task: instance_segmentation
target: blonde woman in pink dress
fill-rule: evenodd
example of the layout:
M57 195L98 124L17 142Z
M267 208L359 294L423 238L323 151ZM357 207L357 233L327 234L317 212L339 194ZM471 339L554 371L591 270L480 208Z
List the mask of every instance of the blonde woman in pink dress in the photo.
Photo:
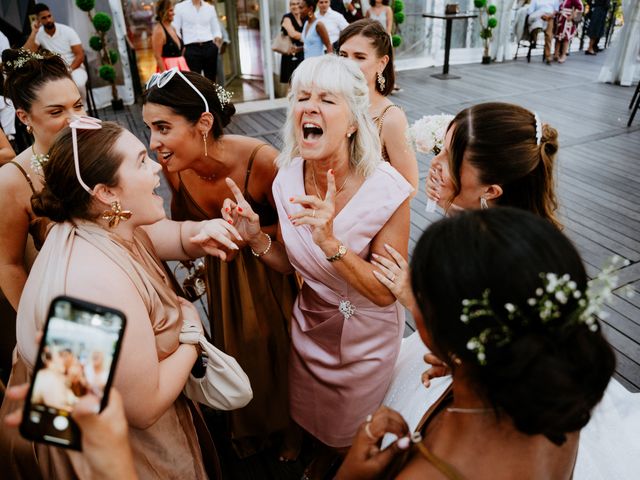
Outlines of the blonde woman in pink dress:
M387 255L386 245L394 246L406 259L408 246L411 185L390 164L382 161L379 137L368 113L369 100L367 83L358 66L350 60L329 55L305 60L294 73L287 121L284 128L284 149L278 159L279 171L273 185L273 194L278 211L280 231L275 239L260 230L259 219L232 180L227 180L235 198L225 200L223 216L233 223L255 254L274 269L284 272L297 271L304 281L293 310L289 389L291 414L296 423L318 441L317 456L305 473L306 478L321 478L333 459L351 445L359 423L378 407L388 386L404 329L404 311L391 292L374 278L372 260Z

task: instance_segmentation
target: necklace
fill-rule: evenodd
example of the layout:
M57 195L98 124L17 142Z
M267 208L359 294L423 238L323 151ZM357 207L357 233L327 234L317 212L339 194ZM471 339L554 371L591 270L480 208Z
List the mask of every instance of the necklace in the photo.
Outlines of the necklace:
M216 174L212 174L209 176L203 176L199 174L198 175L196 171L196 173L199 178L205 181L212 181L216 178Z
M452 407L448 407L445 411L452 413L477 414L482 414L490 412L493 409L489 408L470 408Z
M315 170L312 165L311 167L310 165L312 175L312 179L314 187L316 194L319 198L321 198L318 187L316 181ZM340 193L346 184L350 176L350 172L346 177L341 186L336 191L336 196Z
M49 158L49 154L40 154L36 153L35 148L33 143L32 146L32 156L30 161L30 165L33 171L39 175L43 177L43 166L48 162Z

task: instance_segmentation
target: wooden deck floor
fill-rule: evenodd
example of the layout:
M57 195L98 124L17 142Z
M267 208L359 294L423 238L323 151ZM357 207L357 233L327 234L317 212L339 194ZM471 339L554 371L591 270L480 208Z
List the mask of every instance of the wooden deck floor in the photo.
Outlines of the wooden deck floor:
M629 390L640 391L640 122L637 118L634 126L627 128L628 106L634 89L597 83L597 76L607 52L596 57L588 57L580 53L572 54L565 64L548 66L535 57L529 65L523 60L486 66L478 65L453 66L451 71L462 79L442 81L429 76L439 68L399 72L399 84L404 90L393 96L393 100L404 108L411 123L423 115L443 113L453 114L470 105L488 101L503 101L519 104L537 112L543 121L552 125L559 131L561 145L558 163L558 190L561 203L561 215L567 232L578 247L591 274L597 272L607 259L616 253L632 263L618 272L624 284L631 284L639 294L629 300L618 293L607 307L609 315L603 327L618 356L617 377ZM235 116L226 132L259 137L277 147L281 145L279 134L285 115L284 108ZM412 204L410 248L431 220L424 212L426 198L422 187ZM141 126L139 109L133 108L116 118L147 142L149 133ZM426 157L420 156L421 186L428 167ZM105 112L104 118L113 118L113 113Z

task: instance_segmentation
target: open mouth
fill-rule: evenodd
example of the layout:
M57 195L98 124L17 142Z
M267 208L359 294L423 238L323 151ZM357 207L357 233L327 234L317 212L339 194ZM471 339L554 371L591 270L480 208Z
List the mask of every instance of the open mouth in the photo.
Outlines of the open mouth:
M316 140L320 138L323 134L323 129L318 125L314 123L309 122L305 122L303 125L303 138L306 140Z
M167 164L172 156L173 156L173 152L158 152L157 155L158 160L164 164Z
M156 196L160 197L160 187L161 185L159 180L158 182L153 189L153 195Z

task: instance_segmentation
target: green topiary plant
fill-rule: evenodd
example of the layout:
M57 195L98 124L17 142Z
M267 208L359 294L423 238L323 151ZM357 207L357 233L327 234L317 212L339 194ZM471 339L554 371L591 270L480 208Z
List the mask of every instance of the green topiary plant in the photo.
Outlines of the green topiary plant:
M497 8L494 4L488 5L486 0L474 0L474 4L479 10L480 36L483 40L484 44L483 63L490 63L489 48L493 29L497 26L498 22L494 16L497 12Z
M87 13L90 20L96 30L96 34L89 39L89 46L98 53L101 65L98 71L99 77L111 84L112 96L112 106L121 105L116 86L116 71L113 65L117 63L119 59L119 55L116 50L108 48L108 40L106 36L112 25L112 19L107 13L101 12L92 13L95 4L95 0L76 0L76 6L81 10Z
M403 11L404 9L404 4L403 0L394 0L393 4L392 5L392 9L394 13L398 13Z
M394 14L394 20L397 25L402 24L405 20L405 16L404 12L398 12Z
M402 41L402 37L399 35L395 34L393 35L392 36L392 45L394 48L398 48L401 45Z

